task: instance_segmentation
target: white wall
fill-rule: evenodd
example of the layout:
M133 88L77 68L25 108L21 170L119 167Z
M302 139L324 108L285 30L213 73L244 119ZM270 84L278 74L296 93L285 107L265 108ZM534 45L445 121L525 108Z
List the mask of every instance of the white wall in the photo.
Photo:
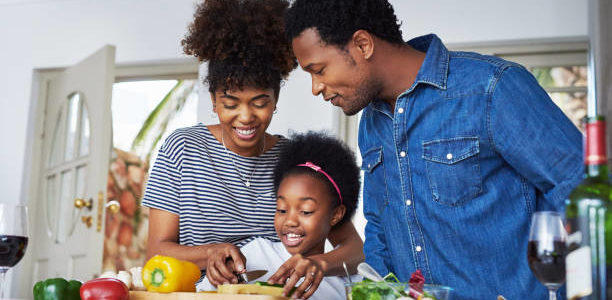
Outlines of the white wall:
M114 44L117 48L117 63L182 58L180 41L193 14L194 0L107 0L103 1L85 0L0 0L0 87L2 91L0 115L0 189L3 193L2 201L19 201L25 153L27 124L30 107L32 70L36 68L59 67L75 63L105 44ZM402 20L404 36L408 38L434 31L448 43L462 43L520 39L587 36L587 1L565 0L525 0L503 1L477 0L464 1L446 0L428 1L392 0L398 16ZM330 107L310 95L310 79L300 70L293 74L282 94L278 113L272 127L273 131L283 133L284 123L301 130L310 127L318 129L331 128L333 114ZM304 103L316 111L304 115Z
M515 0L511 1L497 0L472 0L464 1L442 0L429 1L401 0L391 0L398 16L403 22L402 30L405 38L433 32L437 34L447 43L464 43L521 39L553 38L583 36L587 36L587 0Z
M0 0L0 142L0 180L1 202L18 202L21 193L24 162L28 160L26 153L27 136L28 118L31 108L32 71L37 68L61 67L73 64L107 43L117 46L117 63L129 63L182 58L180 41L193 14L194 0ZM391 0L403 25L404 37L409 38L434 31L447 43L466 43L520 39L561 38L587 35L587 0L521 0L507 1L473 0L468 1L442 0L433 1ZM287 127L298 130L313 129L333 129L333 112L331 106L310 95L310 79L303 71L295 71L281 93L279 112L270 128L272 132L286 134Z

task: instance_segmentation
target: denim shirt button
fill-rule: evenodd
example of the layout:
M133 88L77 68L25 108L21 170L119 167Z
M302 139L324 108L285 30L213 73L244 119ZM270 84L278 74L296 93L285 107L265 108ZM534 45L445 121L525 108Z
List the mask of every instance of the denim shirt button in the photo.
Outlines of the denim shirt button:
M407 154L403 151L401 151L400 154L401 157L405 157L406 155Z
M399 108L398 111L398 113L402 114L404 111L404 109L403 108Z
M415 248L417 252L420 252L422 250L421 246L416 246Z
M411 200L406 200L406 205L409 206L411 205Z
M452 153L448 153L446 156L447 159L450 160L453 158L453 154Z

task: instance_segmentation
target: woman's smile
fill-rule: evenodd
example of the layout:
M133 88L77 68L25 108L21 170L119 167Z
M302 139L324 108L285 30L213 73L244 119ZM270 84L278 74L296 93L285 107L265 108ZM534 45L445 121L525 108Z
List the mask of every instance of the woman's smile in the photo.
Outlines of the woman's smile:
M256 137L257 133L257 128L259 127L234 127L234 131L239 139L246 140L250 140Z

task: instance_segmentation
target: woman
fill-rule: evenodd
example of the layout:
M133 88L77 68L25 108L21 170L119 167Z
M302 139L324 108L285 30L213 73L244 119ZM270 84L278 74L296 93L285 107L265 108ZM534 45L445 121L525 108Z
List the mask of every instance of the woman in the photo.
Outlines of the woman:
M151 173L142 204L151 208L148 247L148 256L160 254L192 261L205 271L211 283L215 285L237 281L236 273L244 272L245 259L238 248L256 237L262 237L275 242L279 241L274 229L275 199L272 172L277 159L280 146L286 141L283 137L270 135L265 132L276 109L281 82L297 64L284 33L283 15L289 3L285 0L207 0L199 6L188 34L182 43L186 53L209 62L207 80L214 110L219 119L219 125L199 125L177 130L163 144ZM307 257L295 256L277 270L268 282L293 286L304 276L304 280L298 287L293 296L306 298L313 294L324 275L342 275L342 260L352 269L363 259L362 242L352 224L348 222L330 232L329 239L336 249L328 253Z

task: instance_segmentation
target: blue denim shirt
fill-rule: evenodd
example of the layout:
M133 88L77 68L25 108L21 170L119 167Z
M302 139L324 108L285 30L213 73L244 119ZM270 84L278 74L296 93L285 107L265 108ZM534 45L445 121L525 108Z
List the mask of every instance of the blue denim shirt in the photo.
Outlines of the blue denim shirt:
M407 42L427 55L413 85L398 97L394 109L382 101L374 101L364 109L359 126L359 146L363 160L364 182L364 214L367 220L364 250L367 262L383 275L392 272L405 282L416 269L421 270L428 283L447 285L455 289L454 299L493 299L500 294L509 299L547 299L547 290L533 275L528 266L526 253L531 215L537 210L563 210L566 197L580 181L584 172L582 153L582 135L553 102L529 72L520 65L497 58L473 53L448 51L436 35L427 35Z

